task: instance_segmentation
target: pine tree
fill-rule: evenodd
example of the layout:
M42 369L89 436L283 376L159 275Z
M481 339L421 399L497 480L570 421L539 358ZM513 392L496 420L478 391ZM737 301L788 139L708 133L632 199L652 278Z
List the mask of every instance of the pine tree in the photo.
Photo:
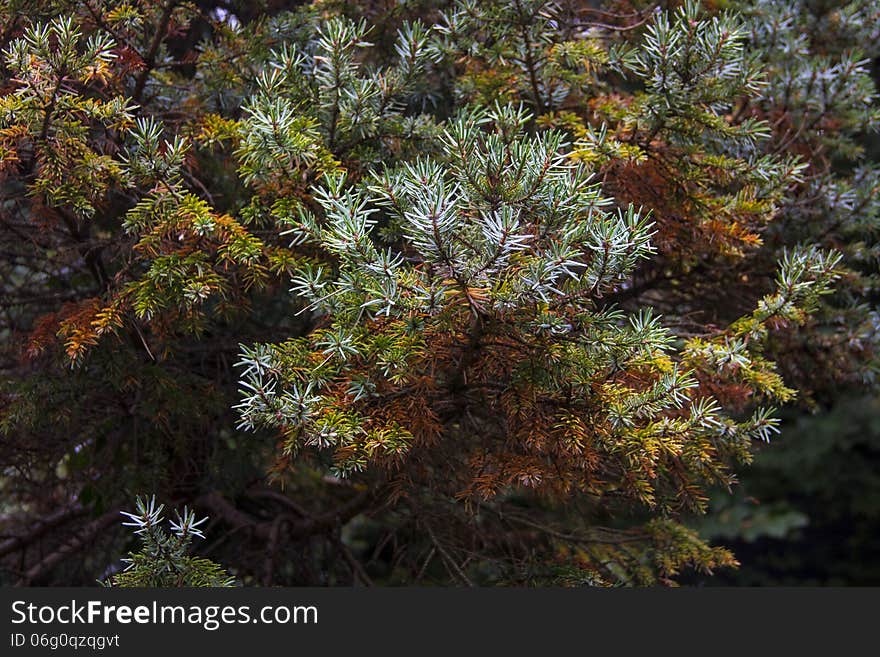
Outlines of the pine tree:
M104 585L118 587L230 587L234 580L224 572L221 567L207 559L190 556L186 553L194 537L205 538L199 526L207 522L207 517L197 520L193 511L185 507L182 513L175 511L176 521L170 522L171 534L162 527L164 505L156 505L155 497L148 499L137 497L135 513L123 512L130 520L123 525L135 527L134 532L143 544L140 551L131 553L124 561L127 565L123 571L107 578Z
M223 570L190 553L197 508L227 530L214 548L243 583L672 584L688 569L707 571L736 564L729 550L708 545L687 523L706 510L710 491L733 487L757 450L779 432L778 406L829 404L841 385L874 385L877 169L860 144L878 116L868 60L876 55L876 12L870 3L737 3L725 10L693 1L657 8L637 2L596 6L575 0L496 2L313 3L28 1L0 5L4 75L0 100L0 430L10 541L0 544L4 578L21 583L91 581L129 547L110 527L135 491L149 490L185 509L170 533L160 526L155 505L140 498L134 519L143 546L111 584L226 584ZM88 545L102 547L81 569L63 558ZM48 532L48 553L30 549Z
M767 145L774 150L796 152L805 161L804 180L783 203L767 241L774 244L808 240L840 249L849 270L800 331L773 341L772 349L783 376L800 390L799 401L810 408L811 415L790 410L780 441L757 455L754 467L744 471L734 496L714 494L710 516L700 526L702 535L733 545L744 564L741 573L728 573L725 581L752 584L867 584L879 581L869 554L878 523L870 501L876 498L876 426L877 319L876 312L876 226L878 215L876 68L878 7L870 2L744 3L741 8L750 26L750 41L759 50L767 72L767 88L747 111L770 121L775 131Z

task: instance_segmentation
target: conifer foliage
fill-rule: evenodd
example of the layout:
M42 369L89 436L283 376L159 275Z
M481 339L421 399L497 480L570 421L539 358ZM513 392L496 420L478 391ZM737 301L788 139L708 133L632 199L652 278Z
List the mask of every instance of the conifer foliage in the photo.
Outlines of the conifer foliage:
M0 544L1 578L22 584L94 581L120 586L377 583L629 585L672 584L686 571L736 567L733 553L705 542L688 523L706 510L710 490L732 488L759 446L772 451L780 405L819 407L841 381L873 391L877 319L873 309L879 176L861 144L879 116L868 60L845 43L876 47L872 3L826 3L824 40L804 15L776 1L665 4L531 0L370 3L23 1L0 3L3 60L0 112L0 478L10 539ZM137 497L133 537L116 531L119 510L144 489L185 509L166 531L154 498ZM194 544L204 529L192 508L209 513L217 541ZM65 560L88 545L101 546L82 567Z
M187 552L193 538L206 538L199 528L208 518L197 519L192 510L185 508L182 513L175 511L176 520L169 523L171 533L162 528L164 504L157 505L154 495L150 500L138 497L136 501L136 513L122 512L130 521L122 524L133 527L142 544L141 550L124 559L126 566L123 572L110 576L104 583L109 586L124 587L229 587L233 581L219 566L207 559L190 556Z

